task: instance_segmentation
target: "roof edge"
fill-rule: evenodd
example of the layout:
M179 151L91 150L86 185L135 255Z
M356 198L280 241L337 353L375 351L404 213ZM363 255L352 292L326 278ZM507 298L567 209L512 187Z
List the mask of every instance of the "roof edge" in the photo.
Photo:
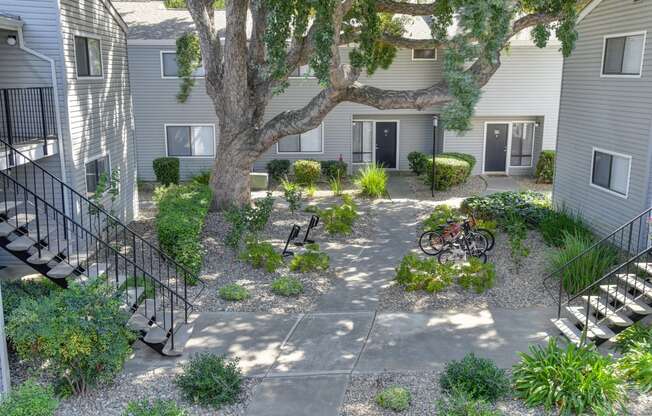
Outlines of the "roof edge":
M593 0L593 1L587 4L582 10L579 14L577 19L577 23L581 22L581 21L591 13L603 0Z

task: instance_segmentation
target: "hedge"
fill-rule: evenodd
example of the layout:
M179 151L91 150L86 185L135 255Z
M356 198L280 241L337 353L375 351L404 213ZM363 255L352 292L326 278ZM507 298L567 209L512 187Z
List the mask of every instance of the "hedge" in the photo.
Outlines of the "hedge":
M424 152L413 151L408 154L407 157L409 164L410 168L416 175L420 175L425 174L428 166L428 157Z
M158 206L158 213L156 219L156 228L160 245L172 258L195 274L199 274L202 263L202 249L200 241L200 235L212 198L212 192L209 186L198 183L192 183L185 185L172 185L168 187L158 187L155 192L155 199ZM194 279L186 280L190 284L195 284Z
M275 159L277 160L272 160L266 164L268 174L271 178L276 180L280 180L288 176L290 171L291 161L284 159Z
M319 179L321 175L321 165L318 161L312 160L296 160L293 165L294 169L295 181L301 185L314 185Z
M178 184L180 176L180 163L178 158L170 157L163 157L161 158L154 159L153 164L153 168L157 181L163 185Z
M555 165L555 151L551 150L545 150L541 152L538 162L536 166L535 175L537 183L552 183L554 175Z
M470 175L472 167L470 163L458 157L441 154L435 158L436 167L435 176L435 189L442 191L447 190L454 186L464 183ZM428 184L432 184L433 179L432 174L433 159L429 158L427 162L425 179Z
M328 178L338 178L336 177L344 178L347 173L347 163L341 160L328 160L320 162L321 166L321 170L324 175Z

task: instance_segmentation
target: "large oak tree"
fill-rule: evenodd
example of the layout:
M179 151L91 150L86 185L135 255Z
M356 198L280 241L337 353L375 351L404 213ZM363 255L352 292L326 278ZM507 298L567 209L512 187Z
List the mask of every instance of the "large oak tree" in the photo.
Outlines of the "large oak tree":
M502 53L516 34L530 27L536 46L544 47L553 32L561 42L562 53L569 55L577 35L574 28L580 0L437 0L415 1L385 0L225 0L226 28L217 28L214 18L214 0L186 0L197 32L180 38L177 43L180 72L187 75L180 96L182 100L192 86L191 73L202 61L206 74L206 91L211 98L219 121L219 147L210 182L214 192L213 209L248 203L250 197L249 174L256 159L282 138L316 128L333 108L343 102L359 103L379 109L423 109L442 105L442 117L447 129L466 130L482 88L500 67ZM379 68L389 68L398 48L424 48L439 47L443 53L444 80L423 89L404 91L383 89L361 83L358 78L364 70L370 75ZM266 117L266 111L274 94L283 94L289 77L298 67L308 64L312 67L321 87L320 91L302 107ZM405 16L431 16L431 36L423 40L404 37ZM249 36L246 29L248 13L252 22ZM342 53L349 53L348 63L343 62Z

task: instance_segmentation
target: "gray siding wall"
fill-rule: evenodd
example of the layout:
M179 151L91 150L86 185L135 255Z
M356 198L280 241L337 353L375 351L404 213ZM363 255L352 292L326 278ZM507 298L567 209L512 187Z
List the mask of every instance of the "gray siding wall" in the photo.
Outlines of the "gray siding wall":
M70 138L65 147L68 172L68 182L82 194L86 193L85 170L85 163L90 159L109 154L111 169L120 169L120 197L114 208L116 214L127 220L133 219L137 214L138 206L137 201L136 164L134 143L133 118L131 99L126 35L103 1L99 0L61 0L61 24L65 75L67 87L66 96L70 133ZM103 75L101 79L78 78L76 74L74 43L74 35L99 37L101 41Z
M16 32L4 30L0 30L0 58L0 88L22 88L52 86L51 67L47 61L25 51L17 45L13 46L9 46L4 40L10 35L16 36Z
M579 37L575 51L565 62L564 68L557 151L557 165L553 198L556 204L581 213L597 231L604 234L610 232L642 211L649 205L648 191L650 179L650 131L652 100L652 43L649 38L652 27L652 6L647 2L634 3L615 0L605 0L578 25ZM648 35L645 49L642 78L606 78L600 76L604 36L647 29ZM628 198L622 198L590 185L592 153L593 146L633 156L632 161Z

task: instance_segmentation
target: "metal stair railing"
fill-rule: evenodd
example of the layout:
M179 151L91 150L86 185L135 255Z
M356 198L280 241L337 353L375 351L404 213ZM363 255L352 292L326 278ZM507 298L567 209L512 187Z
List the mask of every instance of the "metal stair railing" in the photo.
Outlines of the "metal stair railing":
M547 274L543 281L543 285L545 289L557 303L558 307L557 314L557 318L561 318L561 313L562 305L570 300L571 296L565 293L563 283L566 278L570 267L582 258L595 251L601 249L613 250L617 255L619 267L629 261L632 255L636 255L643 250L648 248L650 239L649 233L650 231L649 224L652 213L652 206L592 245L557 269Z

